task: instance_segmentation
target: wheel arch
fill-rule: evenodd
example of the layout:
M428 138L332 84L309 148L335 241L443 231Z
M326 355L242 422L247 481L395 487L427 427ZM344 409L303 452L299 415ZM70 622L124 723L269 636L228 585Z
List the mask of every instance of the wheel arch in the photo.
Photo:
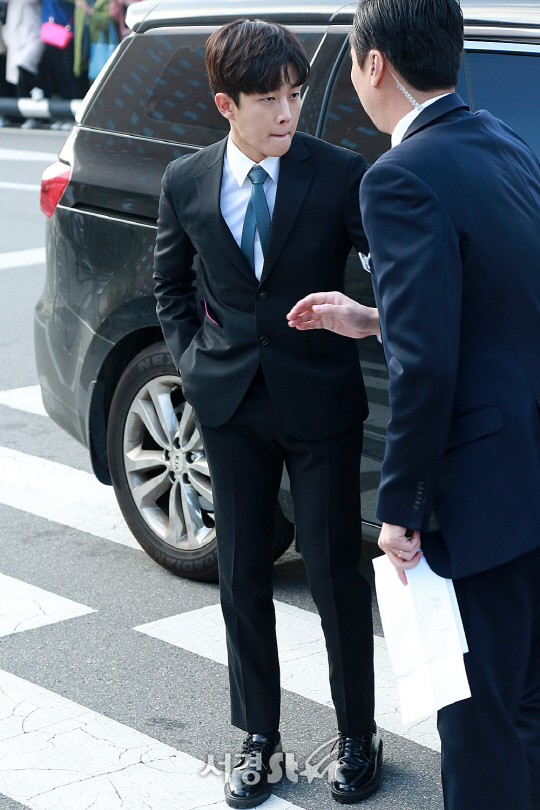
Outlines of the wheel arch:
M128 333L115 343L101 365L96 379L90 383L88 399L89 403L86 420L86 430L91 461L94 473L100 482L107 485L112 485L107 450L107 428L112 399L122 374L134 357L147 347L163 341L161 329L157 326L147 326Z

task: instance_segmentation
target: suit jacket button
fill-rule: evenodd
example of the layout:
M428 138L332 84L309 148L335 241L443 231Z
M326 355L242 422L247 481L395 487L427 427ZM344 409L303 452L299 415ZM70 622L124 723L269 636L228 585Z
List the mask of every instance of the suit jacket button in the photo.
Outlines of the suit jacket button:
M269 337L264 335L260 337L260 343L265 346L269 344Z
M258 299L259 299L263 300L266 299L268 294L266 290L259 290L257 294Z
M413 505L413 508L417 511L421 509L422 508L422 504L420 500L416 500Z
M417 488L420 492L421 491L425 490L426 486L424 482L421 481L417 483Z

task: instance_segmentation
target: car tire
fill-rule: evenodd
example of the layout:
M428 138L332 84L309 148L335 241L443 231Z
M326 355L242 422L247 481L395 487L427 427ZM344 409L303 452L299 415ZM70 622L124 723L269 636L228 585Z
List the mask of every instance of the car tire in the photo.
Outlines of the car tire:
M108 423L107 444L109 464L113 486L120 508L131 531L141 546L156 562L177 575L200 581L216 581L218 577L217 548L210 476L202 442L190 406L183 397L181 380L164 342L149 346L135 357L122 374L112 400ZM285 518L280 507L276 503L274 543L275 560L290 546L294 535L294 525Z

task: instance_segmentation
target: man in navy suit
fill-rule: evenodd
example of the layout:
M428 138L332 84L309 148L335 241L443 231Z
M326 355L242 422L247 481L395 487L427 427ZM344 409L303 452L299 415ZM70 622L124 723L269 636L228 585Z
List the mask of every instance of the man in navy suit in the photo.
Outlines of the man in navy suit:
M447 810L539 810L540 799L540 166L532 150L508 127L485 111L473 115L455 91L463 43L463 16L456 0L360 0L351 37L353 62L352 79L364 107L379 129L392 134L392 148L365 174L360 191L362 216L371 251L372 274L388 371L391 413L377 511L383 525L379 542L403 579L424 553L434 572L454 579L470 651L465 660L472 696L439 711L444 799ZM376 311L367 312L340 293L321 293L302 299L289 314L290 324L300 329L325 328L350 336L370 318L377 333Z

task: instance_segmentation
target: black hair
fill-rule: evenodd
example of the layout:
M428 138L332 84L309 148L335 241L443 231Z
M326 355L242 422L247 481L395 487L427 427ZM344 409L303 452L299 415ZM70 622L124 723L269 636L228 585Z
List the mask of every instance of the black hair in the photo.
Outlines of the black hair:
M411 87L424 92L454 87L457 83L461 64L463 45L463 15L458 0L359 0L350 37L351 45L362 68L370 49L378 49Z
M205 50L206 62L210 85L213 94L223 92L230 96L238 107L241 92L247 95L260 94L274 91L293 80L296 87L305 83L309 75L310 67L306 54L297 36L291 31L281 25L260 20L241 19L230 22L213 33L206 42ZM288 72L291 63L295 66L297 73L293 79Z

